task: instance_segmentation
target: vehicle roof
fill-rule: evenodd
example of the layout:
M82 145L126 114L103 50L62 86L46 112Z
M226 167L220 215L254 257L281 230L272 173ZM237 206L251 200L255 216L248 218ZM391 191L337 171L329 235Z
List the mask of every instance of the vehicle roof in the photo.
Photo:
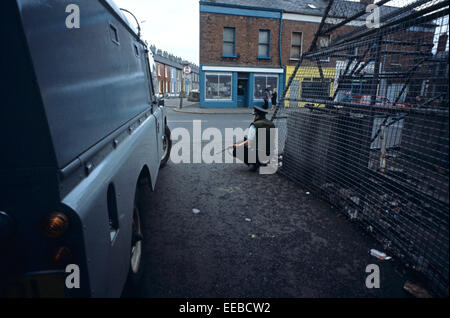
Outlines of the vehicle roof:
M124 14L122 10L117 6L113 0L105 0L106 3L118 16L135 34L137 36L138 36L138 32L135 27L131 24Z

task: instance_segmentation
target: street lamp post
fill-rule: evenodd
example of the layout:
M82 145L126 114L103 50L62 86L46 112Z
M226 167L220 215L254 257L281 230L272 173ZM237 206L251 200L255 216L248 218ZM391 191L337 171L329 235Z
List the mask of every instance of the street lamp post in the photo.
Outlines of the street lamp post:
M183 105L184 88L183 83L185 79L185 74L183 69L182 78L181 88L180 95L180 103L179 108L181 109Z
M183 83L184 85L185 83L186 75L190 74L192 71L191 67L187 64L183 66L182 79L182 84L180 98L180 110L182 107L183 99L185 92Z

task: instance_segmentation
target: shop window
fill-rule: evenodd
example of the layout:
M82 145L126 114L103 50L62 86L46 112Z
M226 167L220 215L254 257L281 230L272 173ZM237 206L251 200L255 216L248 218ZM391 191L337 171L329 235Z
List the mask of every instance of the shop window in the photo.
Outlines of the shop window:
M205 99L210 100L232 100L232 73L205 73Z
M254 99L263 99L263 96L265 88L269 89L272 94L273 90L278 88L278 76L270 75L255 75L254 78Z

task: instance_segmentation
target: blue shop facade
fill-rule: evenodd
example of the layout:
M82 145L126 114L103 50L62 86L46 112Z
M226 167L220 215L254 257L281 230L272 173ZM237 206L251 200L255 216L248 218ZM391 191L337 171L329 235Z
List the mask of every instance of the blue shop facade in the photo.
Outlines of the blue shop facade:
M236 66L226 66L200 65L200 107L205 108L232 108L243 107L252 108L255 106L260 106L264 105L263 94L266 87L271 91L276 90L278 98L283 91L284 85L284 68L262 67ZM268 106L271 107L271 101Z

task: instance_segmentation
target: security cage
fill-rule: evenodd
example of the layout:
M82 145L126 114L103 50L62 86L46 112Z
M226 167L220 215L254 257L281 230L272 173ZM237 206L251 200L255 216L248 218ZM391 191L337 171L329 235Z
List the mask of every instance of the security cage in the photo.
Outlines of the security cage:
M355 2L326 0L325 12L309 50L303 53L296 67L288 76L287 84L272 118L279 130L279 148L283 155L283 164L280 172L311 190L338 208L352 220L361 225L382 243L386 251L422 275L426 280L429 289L437 296L448 296L449 238L449 182L448 153L449 149L448 32L448 0L381 0L374 4L370 1Z

